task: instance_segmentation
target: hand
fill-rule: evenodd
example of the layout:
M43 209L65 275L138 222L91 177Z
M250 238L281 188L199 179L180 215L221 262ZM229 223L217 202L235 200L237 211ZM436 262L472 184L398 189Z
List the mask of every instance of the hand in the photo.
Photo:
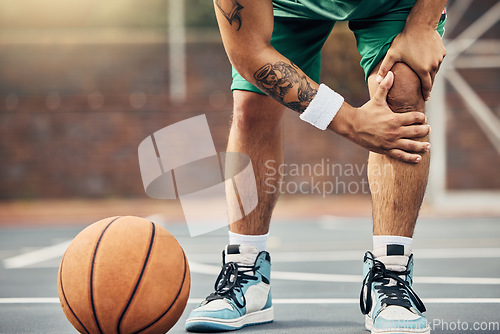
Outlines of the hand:
M377 81L380 83L396 62L403 62L411 68L420 78L422 89L422 96L426 102L429 98L435 76L446 54L442 40L439 34L434 28L426 26L415 26L411 28L406 28L396 37L382 62L378 72Z
M425 137L430 131L430 126L426 124L426 116L420 112L394 113L389 107L386 101L388 93L394 81L394 76L392 72L388 72L387 76L382 81L372 99L361 107L356 109L342 108L330 124L331 129L370 151L386 155L398 160L409 163L419 163L422 158L418 153L423 153L430 150L430 143L422 142L414 139Z

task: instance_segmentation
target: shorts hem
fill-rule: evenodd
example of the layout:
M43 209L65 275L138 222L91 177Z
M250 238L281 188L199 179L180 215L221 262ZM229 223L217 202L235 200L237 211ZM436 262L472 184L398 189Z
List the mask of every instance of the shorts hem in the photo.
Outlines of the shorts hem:
M238 81L233 81L233 82L230 89L233 91L237 90L253 92L258 94L265 95L267 95L259 89L253 85L246 81L240 80L236 80Z
M368 78L374 69L385 57L394 40L399 33L390 37L380 48L378 52L371 61L368 66L361 66L365 72L365 81L368 82ZM442 37L444 33L444 28L446 21L446 17L440 21L436 30L440 35Z

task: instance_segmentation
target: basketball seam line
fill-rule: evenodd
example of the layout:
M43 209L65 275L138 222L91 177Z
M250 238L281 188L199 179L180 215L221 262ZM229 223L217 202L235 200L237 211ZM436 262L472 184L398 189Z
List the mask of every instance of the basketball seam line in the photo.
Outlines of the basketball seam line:
M186 258L184 251L181 249L183 254L184 262L184 270L183 279L181 283L180 287L174 299L170 305L165 312L158 317L158 318L148 325L136 332L137 333L139 333L147 329L152 326L156 323L167 314L176 302L177 302L178 298L184 287L187 269Z
M100 236L95 247L93 256L90 277L90 293L92 309L94 317L94 319L98 328L100 334L104 333L103 332L99 322L98 319L96 310L95 305L93 289L93 284L94 266L98 248L104 234L111 224L121 217L122 216L119 216L115 218L105 227Z
M82 326L86 333L90 333L89 332L82 322L78 317L71 307L68 300L67 299L64 290L62 278L62 271L64 259L64 254L61 262L59 273L60 282L61 290L65 303L66 304L73 315L79 323Z
M155 235L155 224L151 222L152 226L152 230L151 235L148 251L141 272L130 297L118 321L117 326L117 332L118 334L122 331L120 331L120 327L124 317L130 306L134 298L139 287L141 281L144 275L145 270L150 258L154 241Z

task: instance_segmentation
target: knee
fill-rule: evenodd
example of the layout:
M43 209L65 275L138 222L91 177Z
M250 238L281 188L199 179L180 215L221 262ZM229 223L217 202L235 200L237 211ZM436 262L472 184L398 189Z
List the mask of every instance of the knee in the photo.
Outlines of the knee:
M424 112L424 102L421 91L421 83L419 78L410 67L403 63L396 63L392 69L395 78L393 86L388 94L387 101L390 108L395 112L404 112L417 111Z
M272 133L280 130L281 129L284 117L284 108L278 103L267 96L253 93L243 92L235 92L234 97L233 115L232 126L237 128L238 130L246 132L251 131L268 132Z

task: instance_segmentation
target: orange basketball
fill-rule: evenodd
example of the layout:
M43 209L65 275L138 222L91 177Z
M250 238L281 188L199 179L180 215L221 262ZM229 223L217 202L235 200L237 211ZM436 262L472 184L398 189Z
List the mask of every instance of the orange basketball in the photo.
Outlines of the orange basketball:
M78 234L69 246L62 259L58 275L58 294L64 313L73 326L82 333L165 333L176 323L186 306L190 289L190 273L188 263L182 248L174 237L162 227L143 218L128 216L107 218L90 225Z

